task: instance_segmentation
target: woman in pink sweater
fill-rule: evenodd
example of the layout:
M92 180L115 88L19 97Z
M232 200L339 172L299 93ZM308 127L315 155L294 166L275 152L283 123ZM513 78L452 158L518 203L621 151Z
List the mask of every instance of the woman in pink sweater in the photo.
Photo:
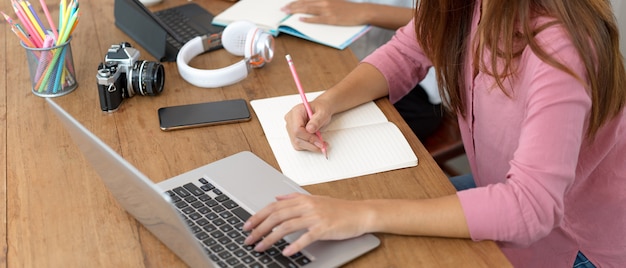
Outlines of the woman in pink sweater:
M464 177L477 187L459 191L455 195L423 200L378 200L350 201L296 194L277 197L277 201L250 218L243 229L252 231L246 242L262 250L287 234L304 228L307 232L282 252L289 256L316 240L349 238L368 232L384 232L400 234L467 238L497 241L504 253L515 266L532 267L571 267L581 263L605 267L625 267L626 260L626 115L623 107L626 101L626 76L618 41L618 31L608 0L522 0L514 1L420 0L414 20L398 31L392 40L368 57L341 81L311 103L314 113L309 121L302 105L294 107L285 118L294 149L319 151L322 144L314 133L330 121L332 115L386 95L393 102L403 96L426 75L428 68L435 67L442 96L448 96L448 105L458 116L472 175Z

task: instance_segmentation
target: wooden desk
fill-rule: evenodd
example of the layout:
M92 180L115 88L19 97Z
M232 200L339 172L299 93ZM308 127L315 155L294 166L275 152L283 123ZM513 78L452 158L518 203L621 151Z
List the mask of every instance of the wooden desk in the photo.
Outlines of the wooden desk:
M0 163L0 223L0 267L182 267L183 263L123 210L111 197L42 98L33 95L30 90L25 54L4 20L0 25L0 115L0 158L6 159ZM79 86L77 90L56 100L88 128L153 180L159 181L243 150L250 150L272 165L278 167L257 118L245 123L169 132L160 132L156 111L159 107L180 104L236 98L249 100L294 93L294 86L284 56L287 52L300 62L298 69L304 87L310 91L326 89L347 74L358 62L350 51L340 51L284 35L277 37L275 60L262 69L255 70L241 83L218 89L195 88L181 79L173 63L166 63L166 84L162 95L155 97L136 96L124 101L117 113L105 114L100 111L95 77L97 67L109 46L123 41L134 42L114 26L113 0L81 0L81 19L73 38L72 45ZM352 199L381 198L424 198L444 195L455 191L442 172L387 100L379 100L378 104L393 122L398 124L419 158L418 167L304 187L312 193ZM510 266L494 242L473 242L469 240L403 236L378 234L382 241L380 247L350 263L347 267L471 267L482 266L497 267ZM205 68L223 67L241 59L219 50L198 58L191 64ZM224 1L196 1L215 14L232 4ZM157 9L187 2L182 0L165 0ZM8 1L0 1L0 10L13 15ZM152 57L141 48L142 59L154 61ZM51 7L52 17L57 17L58 5Z

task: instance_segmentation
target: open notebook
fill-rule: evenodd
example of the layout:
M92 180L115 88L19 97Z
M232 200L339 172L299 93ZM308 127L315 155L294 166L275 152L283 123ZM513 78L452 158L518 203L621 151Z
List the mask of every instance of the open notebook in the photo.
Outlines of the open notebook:
M284 115L294 106L302 102L298 94L291 95L255 100L250 102L261 124L270 145L283 173L301 185L306 185L354 177L407 167L416 166L418 161L417 157L405 138L396 125L388 121L386 117L373 101L334 116L330 124L320 130L324 139L329 145L328 160L320 153L294 150L290 142L285 126ZM307 98L310 102L322 92L307 93Z
M241 0L213 18L213 24L221 26L226 26L230 23L240 20L248 20L254 23L260 28L265 30L276 36L281 32L339 49L344 49L353 42L372 28L368 25L350 26L340 26L321 24L308 23L300 21L301 17L310 15L304 14L296 14L290 15L283 12L279 9L294 0Z

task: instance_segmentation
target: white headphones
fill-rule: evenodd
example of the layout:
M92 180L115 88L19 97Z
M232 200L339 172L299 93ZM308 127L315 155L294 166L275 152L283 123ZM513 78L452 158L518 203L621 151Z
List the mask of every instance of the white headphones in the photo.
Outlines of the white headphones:
M213 88L225 86L233 84L242 80L247 76L250 68L260 68L266 63L272 61L274 50L274 39L272 35L256 27L256 25L248 21L237 21L228 25L221 34L221 42L224 48L230 53L239 56L244 56L244 59L232 65L223 68L211 70L206 70L194 68L188 64L194 57L207 51L216 46L216 40L220 35L202 36L196 37L185 43L178 53L177 58L177 64L179 72L183 79L192 84L198 87Z

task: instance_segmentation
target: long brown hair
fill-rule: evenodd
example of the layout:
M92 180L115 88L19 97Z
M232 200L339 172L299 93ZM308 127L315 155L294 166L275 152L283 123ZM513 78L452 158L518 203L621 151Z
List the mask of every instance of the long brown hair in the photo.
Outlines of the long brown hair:
M626 73L619 47L619 33L609 0L553 0L549 1L533 0L500 1L491 0L483 8L483 14L476 36L482 36L482 43L476 57L482 57L481 48L491 49L494 56L490 62L491 66L476 66L493 76L500 89L504 90L502 82L507 76L515 73L513 62L521 53L522 49L527 46L545 62L577 78L587 89L591 96L592 106L587 133L587 137L593 137L600 127L623 109L626 101ZM433 63L442 96L448 95L448 106L455 112L465 114L465 102L461 90L465 87L463 62L470 46L469 37L474 9L478 1L458 0L420 0L415 12L415 27L418 41ZM548 55L534 39L537 33L558 22L569 34L586 68L587 82L562 63ZM532 28L532 16L541 15L553 17L556 21L536 28ZM496 63L503 60L504 68L498 71Z

